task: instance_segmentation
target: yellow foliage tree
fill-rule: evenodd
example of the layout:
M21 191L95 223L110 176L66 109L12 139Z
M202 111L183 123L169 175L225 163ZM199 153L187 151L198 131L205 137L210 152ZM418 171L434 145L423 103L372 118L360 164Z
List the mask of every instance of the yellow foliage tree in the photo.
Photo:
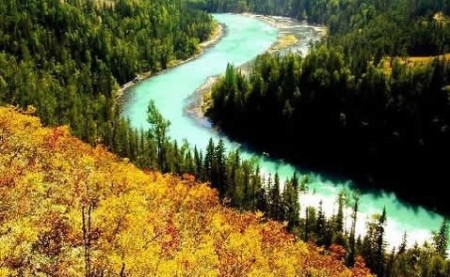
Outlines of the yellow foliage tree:
M285 230L282 224L265 220L261 214L241 213L221 206L216 191L204 184L196 184L192 176L175 177L154 172L142 172L126 160L120 160L100 146L93 148L72 137L66 127L54 128L43 128L37 118L20 113L13 108L0 108L0 276L359 276L371 276L361 259L357 261L358 268L349 270L336 255L325 255L320 249L297 240Z

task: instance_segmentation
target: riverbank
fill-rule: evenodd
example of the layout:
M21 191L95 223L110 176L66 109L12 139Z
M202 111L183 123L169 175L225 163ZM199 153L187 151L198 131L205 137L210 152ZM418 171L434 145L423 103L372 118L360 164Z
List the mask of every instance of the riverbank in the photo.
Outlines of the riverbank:
M222 75L216 75L208 77L207 81L202 85L188 98L186 107L184 112L187 114L197 122L203 125L205 122L209 122L209 119L204 115L212 100L211 91L213 86L220 77Z
M154 73L150 71L141 73L137 75L134 79L128 82L121 86L117 92L116 96L119 102L121 101L126 91L142 81L143 81L149 78L165 72L170 69L176 67L193 60L197 58L203 54L205 50L213 46L218 43L225 33L227 27L222 24L218 23L215 28L208 39L208 40L200 43L199 46L198 52L189 58L184 60L174 60L170 61L166 69L158 71Z
M243 13L242 15L262 21L277 29L278 33L277 39L266 52L271 53L279 53L283 55L289 52L301 54L305 54L309 47L309 43L316 41L327 34L327 28L324 26L315 26L307 25L306 21L301 22L287 17L260 15L249 13ZM186 105L185 112L191 117L202 124L209 119L204 114L206 110L211 103L211 90L215 82L219 79L221 75L210 76L203 85L198 88L188 100L188 104ZM253 66L254 60L250 61L238 66L238 67L242 74L249 75Z
M244 13L245 16L258 19L270 25L279 31L277 40L268 51L270 53L280 52L282 54L289 52L295 52L301 54L305 54L305 46L309 47L309 43L310 39L316 40L327 35L328 31L326 26L320 25L314 26L309 24L305 21L298 21L292 18L279 16L275 16L261 15L249 13ZM315 33L316 35L312 36L305 35L305 27L308 34L309 33Z
M273 43L271 47L266 51L270 53L275 53L282 50L290 47L298 42L299 38L298 38L292 34L284 34L279 31L283 29L287 26L286 21L284 23L280 23L280 21L277 21L275 16L260 15L249 13L244 13L244 15L250 17L255 18L261 20L266 23L279 30L277 41ZM293 20L291 19L285 18L288 20ZM282 17L277 17L280 18Z

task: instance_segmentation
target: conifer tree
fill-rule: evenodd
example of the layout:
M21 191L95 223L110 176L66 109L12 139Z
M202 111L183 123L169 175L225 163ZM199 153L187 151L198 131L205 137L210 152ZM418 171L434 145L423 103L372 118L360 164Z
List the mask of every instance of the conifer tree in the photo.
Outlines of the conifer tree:
M433 232L433 243L436 251L441 257L445 259L447 256L447 251L449 236L449 225L446 218L444 218L440 228L437 232Z
M150 138L154 139L156 141L158 157L158 163L161 171L166 172L169 170L167 158L167 147L169 140L168 133L168 129L170 125L170 121L166 120L157 109L154 101L150 101L147 111L147 120L150 125L148 132Z

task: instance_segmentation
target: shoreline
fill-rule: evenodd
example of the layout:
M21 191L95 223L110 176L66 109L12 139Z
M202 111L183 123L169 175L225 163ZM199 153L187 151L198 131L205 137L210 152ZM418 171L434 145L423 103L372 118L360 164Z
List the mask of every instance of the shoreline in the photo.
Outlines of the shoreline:
M198 88L195 91L188 99L188 104L184 107L184 112L190 117L197 123L203 124L205 122L210 122L208 117L205 116L205 112L204 108L206 104L205 99L206 95L210 94L213 86L216 82L222 75L215 75L207 78L204 84L203 84Z
M185 112L196 121L201 124L210 119L205 116L205 98L207 94L211 93L212 88L215 83L223 74L208 77L204 84L197 88L188 101L188 104L185 108ZM301 26L308 23L305 21L297 21L294 19L287 17L274 16L253 14L254 13L240 13L244 16L260 20L281 31L292 26ZM288 34L279 32L276 41L264 53L279 53L289 49L294 46L299 42L299 38L295 38L296 32L286 33ZM254 59L236 67L238 69L245 75L249 76ZM320 34L321 37L325 36L327 32L326 26L319 26L307 25Z
M203 54L205 50L213 46L217 43L222 39L226 32L226 27L222 24L218 23L208 39L198 44L200 50L192 56L187 59L183 60L173 60L169 62L167 68L154 73L150 71L137 74L135 78L124 84L117 90L116 94L116 98L119 103L124 101L123 97L125 96L127 90L128 90L143 81L151 77L153 77L165 72L170 69L182 65L191 61L197 58Z
M243 16L246 16L251 18L255 18L262 21L279 30L277 41L275 41L267 51L269 53L273 53L280 52L298 44L300 38L296 37L296 32L291 32L285 33L286 29L291 27L306 26L310 27L322 37L326 36L328 32L326 25L314 25L310 24L305 20L300 21L290 17L281 16L263 15L256 14L252 13L242 13Z

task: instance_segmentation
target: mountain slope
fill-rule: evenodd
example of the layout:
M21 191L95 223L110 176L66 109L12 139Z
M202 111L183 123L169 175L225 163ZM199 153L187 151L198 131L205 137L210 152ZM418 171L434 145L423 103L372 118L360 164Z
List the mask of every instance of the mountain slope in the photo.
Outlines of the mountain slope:
M261 214L239 213L220 205L216 192L204 184L196 184L191 176L180 178L155 172L142 172L124 160L120 160L101 147L93 148L70 135L66 127L52 128L43 128L38 118L17 112L14 108L0 108L0 276L14 275L37 276L146 276L152 275L169 276L178 275L201 276L370 276L360 260L352 270L345 268L339 258L341 253L338 246L328 251L297 241L278 223L264 220Z

